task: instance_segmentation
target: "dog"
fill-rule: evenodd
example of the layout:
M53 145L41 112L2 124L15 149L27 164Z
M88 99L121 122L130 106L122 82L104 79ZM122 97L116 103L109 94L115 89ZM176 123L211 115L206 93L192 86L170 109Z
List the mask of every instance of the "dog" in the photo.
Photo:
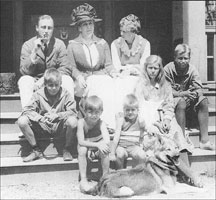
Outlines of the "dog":
M152 147L154 146L153 153L154 156L150 155L144 163L140 164L133 168L129 169L123 169L112 172L103 176L95 187L88 193L92 195L96 195L105 196L110 198L125 197L129 197L135 195L147 195L155 193L167 193L167 190L175 185L176 181L176 176L177 172L176 165L178 162L179 153L177 144L169 137L162 137L157 134L153 136L155 144Z

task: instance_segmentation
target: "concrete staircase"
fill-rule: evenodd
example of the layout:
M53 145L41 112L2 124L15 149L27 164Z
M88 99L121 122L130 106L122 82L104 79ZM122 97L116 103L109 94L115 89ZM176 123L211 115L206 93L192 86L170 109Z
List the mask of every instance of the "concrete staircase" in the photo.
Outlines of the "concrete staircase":
M24 163L21 158L27 156L30 150L30 146L20 131L16 122L17 119L20 114L21 110L20 99L19 94L13 94L11 95L1 95L0 98L1 113L0 114L0 128L1 132L0 135L1 157L1 174L26 173L46 171L50 171L69 170L78 169L78 164L76 154L74 157L73 161L66 162L62 160L61 151L61 147L58 148L59 138L55 139L49 138L41 138L39 142L40 145L44 151L45 158L40 159L29 163ZM187 130L191 140L196 148L195 149L193 155L190 156L191 167L195 170L202 172L207 172L211 174L215 174L215 169L216 153L213 151L201 150L198 148L199 144L199 130L195 129L190 129L192 130ZM209 102L209 133L211 141L215 144L216 132L215 124L216 118L216 110L215 105L216 95L215 82L212 83L204 84L205 90L205 95L208 96ZM93 168L97 166L98 162L96 161L90 165Z

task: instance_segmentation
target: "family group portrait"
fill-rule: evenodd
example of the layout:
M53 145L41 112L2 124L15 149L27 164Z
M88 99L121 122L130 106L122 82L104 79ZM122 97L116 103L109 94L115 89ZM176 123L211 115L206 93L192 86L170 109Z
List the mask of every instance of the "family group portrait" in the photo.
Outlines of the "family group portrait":
M216 135L216 1L127 0L1 0L1 50L0 95L1 130L0 135L1 157L1 199L215 199L216 161L215 139Z

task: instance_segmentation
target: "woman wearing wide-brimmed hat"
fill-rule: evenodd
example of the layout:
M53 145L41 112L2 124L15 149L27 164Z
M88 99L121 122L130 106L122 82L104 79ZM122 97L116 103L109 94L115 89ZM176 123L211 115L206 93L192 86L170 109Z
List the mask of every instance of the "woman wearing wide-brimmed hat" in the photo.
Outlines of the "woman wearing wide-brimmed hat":
M146 59L150 54L150 42L146 39L139 35L139 32L141 28L141 24L139 18L133 14L129 14L121 19L119 24L120 28L120 32L121 36L114 40L111 45L111 51L113 64L115 68L120 74L120 78L117 78L115 82L116 82L115 89L116 87L116 106L117 112L122 110L122 101L125 95L132 92L133 88L141 69L143 68Z
M103 39L97 37L94 33L96 22L102 21L102 19L97 18L96 11L91 5L85 3L72 10L71 16L72 20L71 26L76 26L79 33L78 37L70 41L67 48L69 61L70 61L72 77L75 77L75 96L79 97L94 95L99 96L103 101L104 106L104 110L102 115L102 119L107 123L108 128L113 129L115 128L114 102L114 89L112 76L115 74L114 69L112 63L110 49L107 42Z

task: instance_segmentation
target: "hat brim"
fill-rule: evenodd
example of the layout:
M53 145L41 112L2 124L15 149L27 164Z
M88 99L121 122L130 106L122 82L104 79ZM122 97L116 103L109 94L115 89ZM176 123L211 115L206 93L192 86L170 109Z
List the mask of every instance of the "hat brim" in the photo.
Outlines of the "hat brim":
M91 19L93 18L84 18L86 19L81 19L77 21L70 24L70 26L73 26L83 22L86 21L94 20L94 22L99 22L103 20L98 18Z

